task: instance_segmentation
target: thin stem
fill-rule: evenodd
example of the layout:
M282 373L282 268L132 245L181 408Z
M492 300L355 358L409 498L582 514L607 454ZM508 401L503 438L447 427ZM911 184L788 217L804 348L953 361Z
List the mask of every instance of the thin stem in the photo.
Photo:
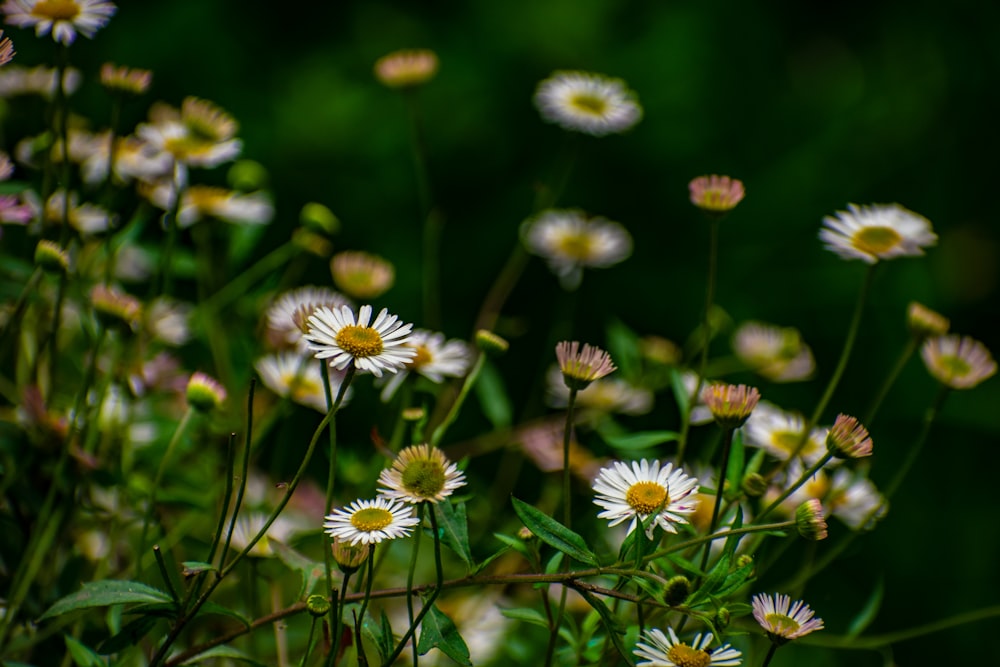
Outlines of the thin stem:
M195 413L194 409L189 407L184 414L177 426L161 458L150 492L139 543L139 548L137 553L141 556L145 551L149 529L155 509L157 494L166 469L181 438L191 421Z
M179 212L183 195L183 188L180 177L182 166L175 162L173 166L173 189L174 199L169 210L165 212L162 219L167 235L160 261L159 271L156 279L153 283L152 297L169 294L170 290L171 270L171 264L178 234L178 223L177 219Z
M451 405L447 414L443 421L434 429L429 439L429 443L433 446L438 446L446 431L455 420L470 390L474 385L480 373L485 362L486 355L480 352L473 367L466 377L459 394Z
M778 647L776 643L772 642L766 655L760 667L767 667L771 661Z
M802 474L796 482L789 486L756 517L757 522L761 520L768 514L776 508L793 493L797 490L810 478L824 466L833 458L833 454L828 452L812 466Z
M415 571L419 553L420 541L420 531L414 531L413 538L413 544L407 577L407 588L406 603L408 615L408 621L411 627L414 625L414 618L413 595L412 591ZM423 514L426 503L420 503L418 507L418 526L422 525ZM418 653L416 643L413 644L413 663L415 667L418 663Z
M305 652L304 652L298 667L306 667L314 645L314 640L316 628L320 620L314 616L310 625L310 629L307 640Z
M374 574L374 559L375 543L369 544L369 554L367 560L367 573L365 589L365 594L361 604L360 612L358 613L355 631L363 624L365 615L371 596L373 586ZM362 649L359 646L359 651Z
M723 452L719 472L719 480L710 525L709 534L714 533L717 526L723 499L725 484L726 480L734 429L730 428L725 428L723 432ZM705 571L711 550L707 545L703 553L700 569Z
M220 571L228 554L238 515L240 510L248 481L251 450L253 439L253 424L254 420L253 401L256 384L256 378L251 378L247 400L247 432L244 439L244 452L240 483L236 495L223 548L220 557Z
M873 400L865 418L862 423L870 428L878 410L885 398L919 345L920 339L915 336L911 336L892 369L885 379L878 392Z
M578 391L576 388L570 388L567 407L566 420L564 428L563 451L563 468L562 472L563 494L563 523L567 528L571 528L571 498L570 457L570 447L572 435L574 409Z
M343 611L346 604L346 598L351 575L351 571L345 571L343 580L340 589L334 625L332 629L331 644L331 650L326 663L329 666L334 665L340 649L341 636L343 632Z
M247 293L254 284L263 278L270 275L297 254L299 248L292 241L288 241L273 250L248 268L239 272L235 278L217 291L203 302L203 307L217 312L237 298Z

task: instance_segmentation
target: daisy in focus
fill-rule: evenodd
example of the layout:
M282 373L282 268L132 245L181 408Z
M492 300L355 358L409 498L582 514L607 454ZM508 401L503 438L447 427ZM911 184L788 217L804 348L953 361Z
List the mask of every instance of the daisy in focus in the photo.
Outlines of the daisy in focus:
M68 46L74 42L78 33L88 38L92 38L96 31L106 25L117 9L114 3L103 0L7 0L0 9L6 16L6 24L22 27L34 27L38 36L51 34L54 40Z
M425 330L414 330L405 345L415 351L415 355L401 370L388 380L381 394L381 400L388 402L411 372L420 375L437 384L442 383L446 377L464 377L472 360L472 352L467 343L456 339L446 341L444 334Z
M819 236L827 248L844 259L859 259L869 264L874 264L881 259L888 259L904 256L920 256L924 254L923 248L936 245L937 237L927 219L897 204L862 206L848 204L848 211L838 211L835 215L824 217L825 228L820 231Z
M427 444L421 444L405 448L398 455L390 468L383 469L379 477L380 494L388 498L414 504L425 502L437 503L448 497L457 489L466 484L465 475L457 468L456 464L448 460L440 449Z
M637 663L636 667L732 667L742 664L742 653L726 644L714 649L707 649L714 637L713 633L697 634L690 645L680 641L672 628L667 627L668 636L658 629L645 630L633 653L644 661Z
M568 388L577 390L584 389L594 381L612 373L616 368L609 354L601 349L585 343L581 350L579 342L562 341L556 345L556 354L561 373Z
M651 539L655 528L659 526L668 532L676 533L675 523L689 523L686 517L695 511L697 504L696 494L699 486L698 480L689 476L680 468L675 469L670 462L660 467L660 462L643 460L629 463L617 461L610 467L602 468L593 485L596 496L593 502L604 509L597 517L609 520L612 527L630 519L628 535L634 530L640 520L644 520L655 513L655 519L649 523L646 534Z
M341 306L339 310L321 306L308 319L308 332L305 337L317 359L330 359L329 365L342 371L352 364L359 370L381 377L384 370L395 374L416 356L416 349L407 346L413 325L400 322L397 316L388 314L387 309L383 308L371 323L372 307L368 304L360 308L357 319L349 306Z
M634 92L627 88L623 81L596 74L576 71L558 71L539 84L534 97L534 102L544 120L558 125L564 129L583 133L598 137L626 131L638 123L642 116L642 109Z
M575 289L581 282L584 268L606 268L622 261L632 253L632 237L621 224L601 218L588 218L579 210L548 210L529 220L522 227L522 240L529 251L547 260L552 271L556 273L565 289Z
M752 602L753 616L765 631L772 642L779 645L793 639L801 637L814 631L823 629L824 625L822 619L814 618L814 612L802 601L796 601L793 605L788 595L777 594L773 596L758 594L753 597Z
M930 374L941 383L953 389L971 389L996 373L997 366L989 350L981 343L970 337L951 334L927 339L921 349L921 355Z
M327 534L332 538L355 544L374 545L385 540L408 536L420 521L413 516L412 507L404 504L400 501L383 497L379 497L373 500L357 500L346 508L338 509L326 516L323 526Z

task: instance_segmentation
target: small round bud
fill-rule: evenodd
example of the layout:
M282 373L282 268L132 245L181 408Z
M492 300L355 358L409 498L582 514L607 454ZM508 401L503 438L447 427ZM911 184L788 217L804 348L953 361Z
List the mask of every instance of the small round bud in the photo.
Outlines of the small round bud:
M301 227L294 230L292 234L292 242L301 249L322 259L329 257L332 252L334 247L332 243L323 236L304 227Z
M331 546L333 557L337 564L339 569L345 574L352 574L357 571L369 556L370 550L367 546L362 544L352 545L348 542L343 540L334 539Z
M306 603L306 607L308 611L313 617L318 618L326 616L330 611L332 607L330 600L325 596L317 594L313 594L308 597Z
M420 407L410 407L403 410L401 416L404 421L411 422L417 422L425 418L426 412L424 408Z
M715 618L715 626L721 631L730 625L731 617L730 611L724 607L718 608Z
M919 339L946 334L950 326L950 321L942 315L917 302L910 302L907 311L907 326L910 332Z
M384 85L391 88L408 88L417 86L427 82L434 77L438 68L438 58L434 52L426 49L413 49L396 51L388 54L377 60L374 67L375 76Z
M752 472L745 475L741 484L741 488L748 497L760 497L767 491L769 484L768 480L762 475L756 472Z
M867 457L872 454L873 444L865 427L859 423L857 419L840 413L827 434L826 444L828 451L836 457L842 459Z
M796 527L799 533L803 538L816 541L824 539L828 536L828 530L821 502L817 499L810 499L799 506L796 511Z
M66 250L62 249L59 245L51 241L42 239L38 242L35 253L35 263L47 273L54 275L62 275L68 273L69 267L69 256Z
M230 167L227 173L227 180L232 189L244 192L251 192L260 190L267 186L268 172L262 164L253 160L244 159L236 162Z
M529 540L535 537L531 530L526 527L521 527L518 532L518 537L523 540Z
M720 383L715 383L706 387L702 392L702 400L710 410L717 424L724 429L734 429L743 425L747 420L760 399L760 393L756 388L743 385L732 385Z
M227 393L219 382L206 374L199 371L192 374L186 389L186 398L189 405L194 409L200 412L206 413L218 407L225 401Z
M665 603L670 606L677 606L683 603L691 593L692 589L692 585L689 579L682 575L677 575L668 580L665 587L663 597Z
M753 563L753 559L752 556L746 554L742 554L737 557L736 564L737 569L741 569Z
M395 273L393 265L382 257L362 251L346 251L335 254L329 264L334 283L341 292L356 299L369 300L379 297L389 290L394 284Z
M300 220L301 224L310 230L328 235L334 235L338 233L341 227L341 223L334 213L325 205L315 202L309 202L302 207L300 214Z
M476 332L475 339L476 343L480 350L492 356L499 356L505 353L509 348L509 343L505 339L490 331L481 329Z

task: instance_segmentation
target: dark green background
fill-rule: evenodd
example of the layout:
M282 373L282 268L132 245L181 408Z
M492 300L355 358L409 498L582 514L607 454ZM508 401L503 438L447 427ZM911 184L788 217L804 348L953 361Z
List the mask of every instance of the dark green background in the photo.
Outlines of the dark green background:
M477 306L514 242L539 185L550 178L567 137L541 120L530 102L536 83L557 69L581 69L621 77L637 92L646 116L628 135L580 141L577 165L560 202L623 222L637 241L633 258L613 270L588 273L576 301L572 336L600 343L610 312L638 331L683 340L699 320L708 228L687 201L687 180L703 173L728 173L745 181L748 197L723 224L717 301L737 320L755 318L798 327L817 353L818 382L765 388L765 397L809 412L835 362L864 269L824 251L816 236L823 217L851 203L897 202L931 219L941 241L925 258L887 262L878 276L854 357L829 412L861 413L905 340L903 317L908 300L917 299L953 318L953 331L974 335L998 352L998 237L996 226L1000 6L981 2L798 3L558 2L240 2L233 0L125 1L106 30L73 46L72 59L91 76L105 59L155 70L152 98L177 104L188 94L213 100L239 118L246 156L267 166L278 213L266 239L278 244L288 238L303 203L314 200L329 205L345 224L337 246L375 251L396 262L400 280L384 301L405 320L419 322L419 221L403 101L372 78L374 59L399 47L428 47L440 54L440 74L421 94L435 200L445 219L443 278L447 334L467 336ZM994 379L980 389L951 396L923 455L880 528L806 591L807 600L838 634L880 576L886 583L885 605L871 632L887 632L999 602L996 465L1000 437L1000 383ZM544 360L553 304L564 299L547 269L536 259L513 296L505 325L521 330L504 374L515 388ZM936 389L915 359L873 426L875 482L887 479L917 432L919 418ZM996 619L896 645L898 665L988 663ZM800 653L812 665L882 665L876 653ZM22 63L48 62L52 44L11 28ZM100 115L105 102L92 86L78 93L73 103ZM794 649L783 649L774 664L796 664ZM321 262L307 274L313 282L329 280ZM135 103L130 121L142 120L145 104Z

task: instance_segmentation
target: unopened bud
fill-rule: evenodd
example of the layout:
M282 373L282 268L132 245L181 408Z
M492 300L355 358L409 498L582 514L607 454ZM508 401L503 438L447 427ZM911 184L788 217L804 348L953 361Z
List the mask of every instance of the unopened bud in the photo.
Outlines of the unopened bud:
M673 577L666 582L663 599L665 603L670 606L677 606L683 603L691 593L692 587L690 580L681 574Z

